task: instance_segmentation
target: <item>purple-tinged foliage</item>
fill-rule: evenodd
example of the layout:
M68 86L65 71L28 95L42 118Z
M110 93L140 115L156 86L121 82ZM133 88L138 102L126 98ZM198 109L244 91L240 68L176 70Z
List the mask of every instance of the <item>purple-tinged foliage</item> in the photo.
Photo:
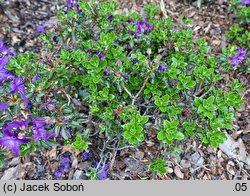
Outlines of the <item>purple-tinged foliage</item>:
M169 68L169 66L166 66L162 64L160 64L157 70L159 73L160 71L160 73Z
M246 6L246 7L250 6L250 0L242 0L242 5Z
M3 132L3 136L4 137L0 138L0 145L10 148L11 151L17 156L21 155L20 154L20 150L19 148L21 144L24 144L30 142L28 141L30 140L25 137L19 137L19 136L17 131L12 131L13 128L20 128L19 125L26 125L28 121L24 120L26 121L14 121L8 124L7 126L3 127L2 132Z
M230 62L231 60L231 65L234 67L242 63L246 54L247 50L242 48L238 47L238 51L236 55L237 56L231 57L229 57Z
M13 53L6 47L1 39L0 40L0 55L1 53L4 54L5 53L11 56L14 56L14 53Z
M7 110L9 107L9 105L5 103L0 102L0 111L3 110Z
M65 130L67 138L71 138L70 131L67 129ZM60 136L63 137L62 130L62 128L60 128L59 133Z
M24 102L26 107L27 107L29 102L28 101L27 97L26 96L25 90L25 86L22 80L22 77L20 76L18 77L16 79L16 77L12 80L11 85L11 94L20 93L21 96Z

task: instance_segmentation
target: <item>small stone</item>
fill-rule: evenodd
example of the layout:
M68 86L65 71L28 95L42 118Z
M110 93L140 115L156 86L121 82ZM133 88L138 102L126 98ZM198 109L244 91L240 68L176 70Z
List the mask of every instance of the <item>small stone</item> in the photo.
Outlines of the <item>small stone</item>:
M76 170L73 176L73 180L78 180L82 179L83 175L83 171L81 170Z
M10 163L10 166L15 166L19 164L20 164L20 157L16 157L12 159Z
M167 169L167 173L170 173L168 174L173 173L173 169L171 168L165 168Z
M2 180L16 180L18 177L19 176L17 171L17 167L13 167L11 168L10 168L6 170L5 171L1 179Z
M78 164L78 162L77 157L73 156L72 167L73 168L77 168Z
M190 161L186 160L181 160L180 165L183 167L181 168L187 169L191 167L191 165Z

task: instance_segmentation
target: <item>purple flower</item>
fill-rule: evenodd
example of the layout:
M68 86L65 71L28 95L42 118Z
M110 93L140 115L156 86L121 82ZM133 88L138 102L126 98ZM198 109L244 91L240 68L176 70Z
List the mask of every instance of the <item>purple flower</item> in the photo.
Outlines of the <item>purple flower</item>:
M61 163L61 167L65 169L70 169L71 168L70 157L71 156L64 156L63 158L62 156Z
M242 0L242 5L246 6L246 7L250 6L250 0Z
M11 56L14 56L14 52L13 54L10 50L8 50L1 39L0 40L0 53L6 53Z
M78 3L78 0L69 0L67 1L68 3L68 8L72 9L77 7Z
M3 110L7 110L9 106L8 104L0 102L0 111Z
M55 178L59 180L60 178L61 180L61 177L64 173L64 168L60 167L54 172L53 171L53 176L54 174Z
M45 32L46 28L46 26L44 25L39 25L36 30L37 35L38 34L42 34L41 33Z
M23 82L21 77L17 77L16 79L15 77L11 83L11 94L20 93L21 96L24 101L24 102L27 108L29 102L28 101L28 100L26 96L25 90L25 86Z
M2 145L6 147L10 148L11 151L17 156L21 155L20 154L20 152L19 148L21 144L24 144L29 142L29 139L25 138L26 137L19 138L18 136L18 132L14 131L11 131L8 127L4 127L2 131L3 131L3 136L4 137L0 138L0 145Z
M108 176L108 174L107 170L109 169L110 165L109 163L104 165L105 166L101 166L101 164L97 163L97 168L96 168L98 172L97 176L99 180L103 180L107 178Z
M30 121L28 120L22 120L20 121L13 121L9 123L5 126L5 130L6 129L10 130L18 128L21 129L25 129L28 125Z
M157 70L159 73L160 71L160 73L169 68L169 66L166 66L162 64L160 64Z
M108 68L106 68L103 72L103 73L105 76L109 76L110 75L110 71L112 71Z
M6 64L7 66L8 61L8 57L7 55L3 57L0 59L0 86L1 86L3 81L5 80L14 78L14 74L6 69L5 68Z
M68 0L67 3L68 3L68 7L67 8L64 12L66 14L67 14L69 9L77 9L79 15L80 13L81 15L82 11L79 6L78 4L78 0Z
M32 128L34 133L34 140L36 141L40 139L48 140L50 138L54 138L56 136L54 132L47 134L47 130L45 129L46 123L46 119L44 118L34 118L31 114L30 117L32 120L33 124Z
M100 61L104 59L105 55L104 57L104 54L99 51L97 51L92 54L96 54L98 57Z
M111 22L113 19L114 18L113 15L109 14L107 18L105 19L109 22Z
M88 152L86 152L86 151L82 153L84 161L85 161L91 158L92 157L92 153Z
M49 101L43 104L42 107L43 108L49 111L51 111L55 110L57 103L57 101L55 100L51 100L53 101Z
M129 74L125 73L121 75L123 76L122 77L125 79L129 79Z
M138 58L132 58L132 63L135 64L139 62Z
M55 33L54 33L52 38L53 42L57 42L57 37Z
M41 80L41 78L37 73L32 79L32 83L36 82L37 80Z
M0 69L4 68L7 64L9 60L8 56L6 54L4 57L0 58Z
M230 62L231 60L231 65L234 67L242 63L246 54L247 50L248 49L245 49L238 47L238 51L236 55L237 56L231 57L229 57Z
M130 23L134 21L133 18L129 18L127 22Z
M152 26L148 23L146 19L142 20L141 20L134 23L134 26L137 26L138 29L137 30L136 35L139 36L142 34L146 34L148 31L152 31L153 30L153 26Z
M173 28L172 31L174 32L178 32L179 30L179 28Z

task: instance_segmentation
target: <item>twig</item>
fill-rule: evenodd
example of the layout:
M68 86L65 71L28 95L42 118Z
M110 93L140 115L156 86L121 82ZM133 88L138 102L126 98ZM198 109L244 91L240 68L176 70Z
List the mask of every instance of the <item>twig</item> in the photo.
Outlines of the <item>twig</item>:
M160 5L161 10L164 16L164 17L168 18L167 13L165 7L165 5L164 0L161 0Z
M125 86L124 82L121 83L121 84L123 88L128 94L131 98L132 100L134 97Z
M141 88L137 94L133 97L132 102L132 104L133 106L136 100L139 96L145 87L150 76L150 74L148 73L145 80L144 81L144 82Z
M125 146L120 148L116 148L108 147L109 146L105 147L108 149L115 150L115 151L122 150L128 148L132 148L136 149L136 147L132 146Z

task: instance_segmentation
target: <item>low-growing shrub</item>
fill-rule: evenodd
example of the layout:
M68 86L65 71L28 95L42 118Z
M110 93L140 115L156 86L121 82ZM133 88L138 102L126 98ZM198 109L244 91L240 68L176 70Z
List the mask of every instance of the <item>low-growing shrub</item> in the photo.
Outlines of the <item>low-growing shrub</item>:
M159 18L158 7L151 5L145 7L146 17L132 12L127 16L116 12L117 4L112 2L102 3L93 3L78 1L69 4L68 9L58 14L58 22L53 29L45 31L40 37L44 44L43 51L38 54L30 53L20 54L15 58L8 58L5 48L1 62L1 125L0 145L7 147L17 155L25 155L31 151L35 151L45 147L58 145L71 144L78 150L98 149L102 144L99 140L108 145L115 142L117 148L121 148L127 145L140 146L146 141L153 140L161 149L163 145L170 148L184 142L191 136L209 146L216 147L225 141L226 137L223 131L230 130L235 119L235 112L243 102L238 92L243 89L239 81L235 80L224 90L217 87L217 82L222 78L216 58L210 56L208 45L204 39L196 40L192 37L192 30L188 25L190 21L185 19L180 22L179 26L175 27L169 18ZM92 179L96 179L98 175L106 176L105 162L109 160L102 158L99 164L89 175ZM163 160L159 159L149 166L156 172L165 173ZM4 151L1 151L0 161L4 159ZM58 177L64 172L59 171Z

